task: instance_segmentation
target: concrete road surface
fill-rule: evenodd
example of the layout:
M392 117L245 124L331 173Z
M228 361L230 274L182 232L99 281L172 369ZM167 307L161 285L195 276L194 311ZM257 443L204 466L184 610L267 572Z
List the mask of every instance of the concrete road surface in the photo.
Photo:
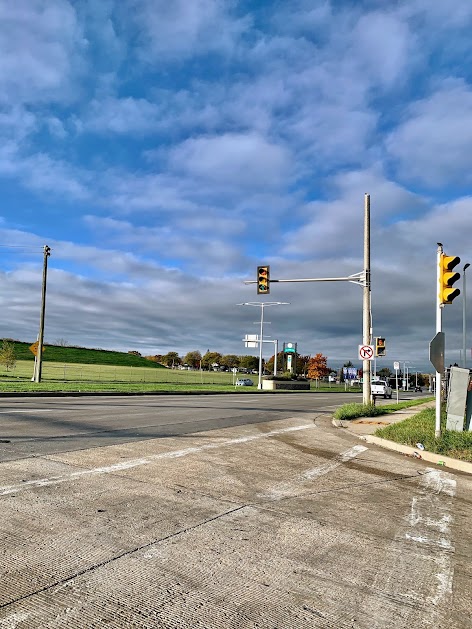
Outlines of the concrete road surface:
M307 628L358 629L428 627L471 628L469 609L472 591L471 479L363 443L354 436L331 425L331 409L337 398L316 401L313 394L265 396L251 394L242 396L82 399L2 400L0 438L11 442L0 444L1 556L0 595L0 628L219 628Z

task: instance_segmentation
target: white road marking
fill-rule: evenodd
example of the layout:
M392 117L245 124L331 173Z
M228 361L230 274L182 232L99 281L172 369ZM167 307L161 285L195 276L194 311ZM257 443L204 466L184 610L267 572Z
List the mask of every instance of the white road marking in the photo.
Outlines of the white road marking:
M20 410L18 409L6 411L0 411L0 414L9 414L28 413L32 413L51 412L54 410L59 410L57 409L36 409L32 408L34 409L24 409Z
M279 500L299 492L302 483L327 474L368 449L367 447L361 445L357 445L339 454L335 459L315 468L309 470L300 475L291 482L279 484L265 492L258 495L258 497L274 500Z
M421 496L413 497L410 513L406 518L411 528L405 532L405 538L415 544L435 547L438 553L433 557L436 564L436 588L433 594L428 597L428 601L433 607L437 607L444 599L452 593L453 571L452 556L455 550L450 537L453 518L451 514L452 500L456 491L456 481L451 474L432 468L427 468L421 479L420 486L427 491Z
M19 492L32 487L40 487L63 483L79 478L84 477L112 473L150 464L158 460L179 458L207 450L216 449L232 445L259 440L286 433L316 428L314 423L274 430L266 433L261 433L230 439L216 443L205 444L200 446L191 447L180 450L170 451L117 463L107 466L72 472L68 474L23 482L19 485L0 486L0 495L5 495Z

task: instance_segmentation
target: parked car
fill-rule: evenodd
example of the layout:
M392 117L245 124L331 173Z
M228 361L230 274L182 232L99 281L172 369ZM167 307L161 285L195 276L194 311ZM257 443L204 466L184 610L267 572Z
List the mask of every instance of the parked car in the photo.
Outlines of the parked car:
M247 378L240 378L242 379L237 379L235 385L238 386L253 386L253 382L251 379Z
M373 398L381 396L385 398L392 398L392 389L386 381L374 380L371 384L371 390Z
M415 392L422 392L422 387L418 386L415 386L414 389Z

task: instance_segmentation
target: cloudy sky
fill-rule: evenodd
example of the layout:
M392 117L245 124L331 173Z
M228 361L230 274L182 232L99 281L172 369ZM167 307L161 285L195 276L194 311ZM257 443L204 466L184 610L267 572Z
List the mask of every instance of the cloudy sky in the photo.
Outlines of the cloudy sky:
M325 353L333 366L350 359L357 363L358 344L362 341L362 289L351 283L272 284L270 296L261 297L244 280L255 278L257 264L270 264L273 279L343 277L363 270L364 193L371 196L372 311L374 336L385 336L388 356L378 363L392 367L394 360L409 361L411 368L428 369L428 345L435 332L436 242L442 242L447 253L472 262L471 242L472 228L472 3L468 0L289 0L0 0L0 176L1 336L33 342L39 329L43 245L50 245L45 340L149 354L194 350L246 354L242 336L256 333L261 308L236 305L248 301L285 301L291 304L266 309L266 333L280 342L295 341L303 354ZM459 359L462 342L462 296L443 309L448 363Z

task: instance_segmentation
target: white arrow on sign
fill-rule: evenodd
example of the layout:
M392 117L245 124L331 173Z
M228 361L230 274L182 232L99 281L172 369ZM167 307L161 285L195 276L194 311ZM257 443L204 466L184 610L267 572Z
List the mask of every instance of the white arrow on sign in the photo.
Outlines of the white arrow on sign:
M374 356L374 346L372 345L359 345L359 359L362 360L373 360Z

